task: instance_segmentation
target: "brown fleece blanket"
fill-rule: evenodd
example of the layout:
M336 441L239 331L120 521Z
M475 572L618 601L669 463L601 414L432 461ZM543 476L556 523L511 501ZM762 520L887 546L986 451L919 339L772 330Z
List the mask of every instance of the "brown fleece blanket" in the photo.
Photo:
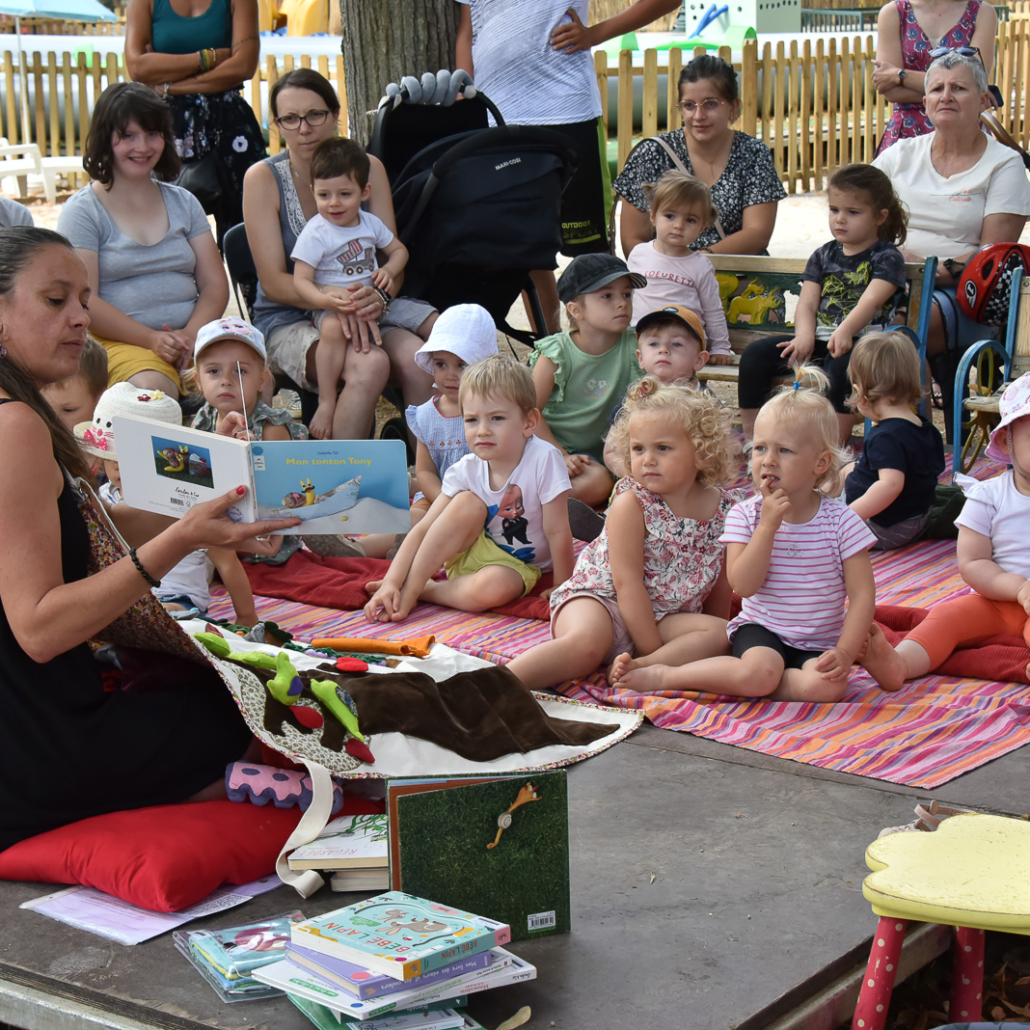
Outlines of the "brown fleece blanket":
M556 743L583 747L616 731L617 725L559 719L548 716L525 686L506 668L495 666L458 674L440 683L423 673L361 674L335 673L330 670L303 670L298 673L305 687L302 696L318 705L323 717L321 745L340 752L347 736L341 724L315 697L308 685L311 680L332 680L345 689L355 701L362 734L397 732L432 742L472 761L489 761L516 752L523 753ZM282 735L286 720L304 733L320 732L299 722L291 707L279 702L268 694L263 725L270 734ZM242 663L237 663L267 682L275 673Z

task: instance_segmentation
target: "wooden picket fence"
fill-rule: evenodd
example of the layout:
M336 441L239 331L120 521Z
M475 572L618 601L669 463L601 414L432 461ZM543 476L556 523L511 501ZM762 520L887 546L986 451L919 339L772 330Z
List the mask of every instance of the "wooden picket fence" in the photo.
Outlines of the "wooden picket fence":
M62 54L60 62L54 53L26 55L30 96L35 98L31 139L38 143L44 156L81 153L96 99L108 85L129 78L120 54L92 55L91 61L80 51L73 63L71 54ZM270 55L251 81L244 84L243 95L251 105L263 127L270 128L270 117L267 107L267 90L277 79L295 66L294 57L287 55L280 66ZM0 65L6 102L0 114L1 134L14 144L22 140L21 111L16 102L16 85L18 78L16 55L6 52ZM342 54L332 59L322 54L314 63L309 56L301 59L300 66L315 68L335 86L341 97L340 132L346 135L347 121ZM273 126L269 134L269 149L272 154L279 152L281 141ZM52 99L48 106L42 102L45 95Z
M793 41L788 45L746 41L736 68L740 74L741 102L740 129L766 142L787 191L793 193L822 188L828 174L842 164L871 161L890 114L890 106L876 91L872 83L875 37L869 35L842 39ZM602 97L608 97L608 78L617 77L617 160L620 170L635 142L681 124L675 88L671 88L659 118L659 78L668 75L669 84L677 83L684 59L677 49L664 54L661 66L656 51L645 51L643 68L633 69L631 52L623 50L616 65L609 65L605 53L595 53L595 66ZM1006 103L996 114L1005 128L1025 149L1030 143L1030 120L1025 93L1030 80L1030 2L1016 4L1009 21L998 26L995 78ZM634 78L642 79L641 117L634 122ZM718 56L732 62L730 48L722 47Z
M870 161L889 114L889 106L871 85L876 40L869 34L862 36L772 44L746 41L736 66L741 78L741 129L767 143L788 193L822 188L829 173L841 164ZM128 78L120 55L61 55L32 53L27 39L26 58L33 104L32 136L46 156L81 152L95 99L108 84ZM618 83L612 112L605 107L606 126L611 113L619 169L636 141L681 124L675 87L685 58L679 49L663 53L644 51L642 68L633 66L633 53L624 50L612 64L603 52L595 54L595 66L602 97L607 98L610 78ZM995 78L1006 103L997 116L1009 133L1026 148L1030 143L1030 115L1025 94L1030 80L1030 0L1019 0L1011 6L1009 20L999 25ZM279 63L269 55L243 93L269 134L269 150L278 153L281 143L267 112L267 89L295 63L291 56ZM21 121L15 98L17 67L14 55L5 52L0 67L6 101L0 110L0 134L17 143L21 138ZM300 66L316 68L332 82L343 102L339 130L346 132L347 118L342 55L301 59ZM659 79L666 76L673 85L660 109ZM635 120L634 81L643 97ZM726 46L718 54L729 62L734 57Z

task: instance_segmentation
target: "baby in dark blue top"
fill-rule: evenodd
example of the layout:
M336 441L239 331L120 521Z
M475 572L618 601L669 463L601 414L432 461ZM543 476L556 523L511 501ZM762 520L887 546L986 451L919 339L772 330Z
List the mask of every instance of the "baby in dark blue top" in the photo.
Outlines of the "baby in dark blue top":
M924 529L933 503L938 479L945 466L943 439L930 420L913 412L922 397L921 372L917 349L904 332L868 333L855 344L848 371L853 388L849 406L875 423L867 435L861 456L842 471L845 501L865 520L879 541L875 549L887 550L900 547L916 539Z

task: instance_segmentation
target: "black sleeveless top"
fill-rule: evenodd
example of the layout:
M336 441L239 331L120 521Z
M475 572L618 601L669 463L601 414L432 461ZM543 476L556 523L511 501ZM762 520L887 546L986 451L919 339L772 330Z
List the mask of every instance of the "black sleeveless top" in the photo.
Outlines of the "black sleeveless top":
M0 600L0 698L4 714L0 722L0 782L6 787L0 796L0 850L36 833L99 813L182 800L223 776L226 763L241 757L251 737L226 688L211 671L183 661L180 668L166 655L154 654L154 670L180 669L150 693L103 689L102 669L85 642L44 663L36 663L17 643ZM87 526L78 508L78 495L65 474L65 485L57 501L60 525L62 569L65 583L86 578L90 544Z

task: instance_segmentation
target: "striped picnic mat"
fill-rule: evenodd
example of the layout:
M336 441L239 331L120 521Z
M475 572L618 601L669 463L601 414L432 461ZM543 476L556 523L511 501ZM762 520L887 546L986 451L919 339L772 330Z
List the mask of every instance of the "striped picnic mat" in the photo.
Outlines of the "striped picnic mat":
M735 701L709 694L639 694L610 687L602 674L558 688L567 696L640 710L655 726L682 731L767 754L825 768L922 788L934 788L1030 741L1030 688L1023 684L933 676L907 684L898 694L883 694L865 673L855 670L846 699L834 705L759 700ZM464 652L502 663L549 637L546 623L488 614L475 615L423 604L401 625L367 624L360 612L344 612L258 598L258 613L301 637L338 635L404 638L433 633L442 641ZM968 591L958 575L953 541L932 541L873 556L878 603L927 607ZM983 459L975 472L984 479L1003 470ZM214 616L231 610L221 598L212 610Z

